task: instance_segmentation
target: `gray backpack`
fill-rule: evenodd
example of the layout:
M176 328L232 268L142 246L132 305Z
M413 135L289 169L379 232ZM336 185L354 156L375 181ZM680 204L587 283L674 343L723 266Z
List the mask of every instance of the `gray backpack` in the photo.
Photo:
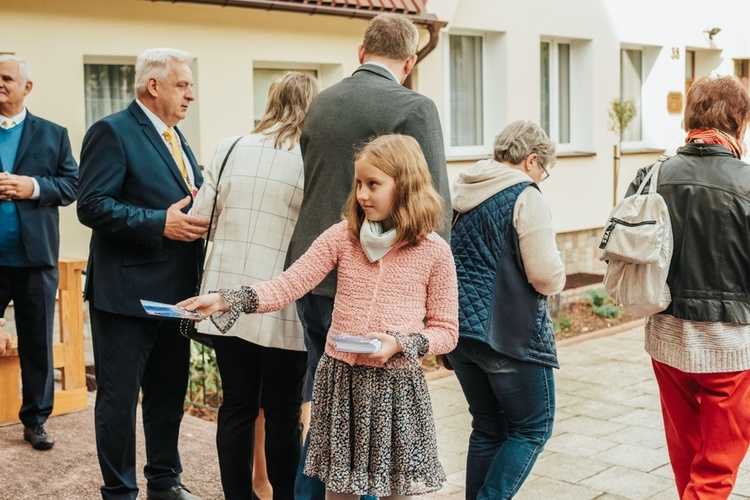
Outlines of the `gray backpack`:
M671 302L671 294L666 282L673 251L673 238L670 215L664 198L656 192L659 172L662 163L668 159L668 155L662 155L651 168L634 195L624 198L612 209L599 246L599 259L608 263L604 281L605 289L628 313L639 316L649 316L665 310ZM648 184L648 190L644 194L644 187Z

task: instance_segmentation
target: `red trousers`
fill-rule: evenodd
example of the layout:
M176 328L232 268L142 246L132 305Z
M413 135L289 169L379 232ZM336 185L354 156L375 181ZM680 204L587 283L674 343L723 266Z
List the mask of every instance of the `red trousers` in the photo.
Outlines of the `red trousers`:
M739 467L747 452L750 441L750 370L730 373L686 373L652 359L654 369L659 388L668 451L680 499L728 499L735 483Z

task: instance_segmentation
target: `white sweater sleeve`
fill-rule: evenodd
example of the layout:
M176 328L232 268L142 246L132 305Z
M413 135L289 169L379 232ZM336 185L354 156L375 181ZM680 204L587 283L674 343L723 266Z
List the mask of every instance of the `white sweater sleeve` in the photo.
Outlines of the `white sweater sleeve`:
M538 293L548 296L556 294L563 290L566 277L564 267L557 248L550 210L540 191L533 186L529 186L519 195L514 210L514 224L518 233L521 256L528 281Z

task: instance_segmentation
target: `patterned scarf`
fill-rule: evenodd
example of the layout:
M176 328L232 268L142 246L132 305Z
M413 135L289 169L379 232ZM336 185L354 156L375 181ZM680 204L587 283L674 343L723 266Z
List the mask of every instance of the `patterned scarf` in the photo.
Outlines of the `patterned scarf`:
M729 149L737 158L741 158L742 154L742 149L736 139L730 135L722 131L715 129L694 129L689 131L685 141L686 143L691 142L703 144L714 144L721 145Z

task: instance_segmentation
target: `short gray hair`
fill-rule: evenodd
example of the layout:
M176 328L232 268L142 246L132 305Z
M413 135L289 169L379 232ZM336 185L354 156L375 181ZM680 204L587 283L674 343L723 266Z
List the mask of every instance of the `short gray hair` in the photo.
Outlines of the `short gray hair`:
M30 66L24 58L11 54L0 54L0 63L6 63L4 62L14 61L19 63L19 70L21 78L21 86L24 86L26 82L31 81L31 71Z
M511 123L502 130L495 140L494 145L494 159L499 162L506 162L512 165L518 165L531 154L536 153L539 157L540 163L546 166L552 166L556 159L556 147L554 142L550 140L544 130L534 122L519 120Z
M176 62L190 64L193 62L193 58L188 52L171 48L152 48L144 51L138 56L135 67L135 89L137 97L146 91L147 84L149 79L153 78L159 81L164 81L169 74L172 62Z

